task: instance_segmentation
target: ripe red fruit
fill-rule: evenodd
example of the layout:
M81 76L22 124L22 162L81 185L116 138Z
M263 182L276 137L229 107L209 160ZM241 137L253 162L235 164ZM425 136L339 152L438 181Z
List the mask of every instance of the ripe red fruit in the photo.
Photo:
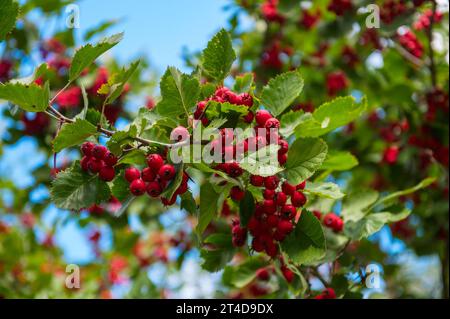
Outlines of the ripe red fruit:
M265 178L265 182L264 182L266 189L270 190L274 190L278 187L279 183L279 180L277 176L270 176Z
M292 204L296 207L302 207L306 204L307 200L306 196L301 192L296 192L292 195L291 200Z
M296 187L287 182L284 182L282 185L282 190L286 195L291 196L296 192Z
M157 182L153 181L147 184L146 190L149 196L156 198L160 196L162 192L162 190L161 185Z
M278 231L283 234L290 234L293 230L293 224L289 221L285 220L282 220L278 223L277 227L277 231Z
M144 168L141 174L141 177L144 182L153 182L155 180L156 176L156 175L151 168L147 167L148 168Z
M146 190L146 186L144 181L140 179L134 179L130 185L130 189L131 193L135 196L140 196L144 194Z
M233 246L237 247L241 247L244 246L247 238L247 229L239 226L234 226L232 230L232 240Z
M104 181L109 182L113 180L115 176L115 171L113 167L109 166L105 166L100 170L99 175L100 179Z
M88 166L90 159L90 157L85 156L81 159L80 163L80 167L81 165L82 170L87 172L89 170L89 166Z
M86 142L82 144L81 149L81 150L84 155L89 157L92 156L92 151L95 146L96 145L90 142Z
M270 215L276 213L277 209L276 205L275 204L274 200L265 200L263 206L264 206L264 210L266 214Z
M271 118L267 120L264 126L265 126L266 129L276 129L280 128L280 123L278 119L274 118Z
M278 161L281 166L285 165L286 164L288 159L287 154L279 154L278 157Z
M104 164L104 162L103 161L96 158L90 158L89 162L88 163L88 167L91 172L95 174L99 172L103 168Z
M175 167L169 164L167 164L162 166L161 166L158 172L159 177L163 180L165 181L169 181L173 179L176 173Z
M281 268L282 273L284 277L288 283L292 283L295 277L295 275L293 271L288 268L284 265Z
M228 173L231 177L236 178L242 175L243 174L243 170L238 163L234 162L233 163L229 163L228 168Z
M231 189L230 194L231 198L236 201L241 201L243 200L245 196L245 192L237 186L235 186Z
M98 159L103 160L108 151L106 147L102 145L96 145L92 150L92 156Z
M252 235L256 237L259 234L260 230L260 222L254 217L256 216L252 216L248 223L247 228L248 226L249 231Z
M275 258L278 254L278 246L272 241L268 241L270 242L266 242L265 249L266 254L272 258Z
M280 154L284 154L288 153L289 147L289 146L288 142L282 139L279 140L279 145L280 147L278 153Z
M118 161L118 159L115 155L108 151L104 157L105 166L106 165L111 167L116 165Z
M164 165L164 160L161 155L157 154L152 154L147 157L147 164L154 172L158 172L160 168Z
M256 175L252 175L250 178L250 182L253 186L258 187L262 187L264 184L264 177L263 177Z
M171 206L176 203L177 196L175 193L170 200L166 198L161 198L161 201L164 206Z
M258 238L255 237L252 241L252 249L257 252L261 252L264 251L264 245L262 241Z
M276 231L273 236L273 239L279 242L285 241L283 240L286 238L286 234L282 233L278 231Z
M303 182L299 184L296 186L296 190L304 190L306 186L306 181L303 181Z
M255 117L254 113L251 111L249 111L243 118L243 119L245 123L250 123L248 124L252 123Z
M322 219L322 215L320 211L314 210L313 213L317 219L321 220Z
M273 200L275 197L276 192L273 190L265 189L263 193L263 195L264 199L269 200Z
M130 183L131 183L135 180L139 179L141 174L139 170L137 168L131 167L125 170L125 174L124 176L126 180Z
M253 98L250 94L246 93L243 93L238 96L239 100L240 103L238 104L244 105L250 107L252 107L254 102L253 99Z
M288 197L287 199L287 195L283 192L280 192L276 194L276 203L278 206L282 206L286 204Z
M268 216L267 220L267 224L272 228L277 226L279 222L279 218L275 215L271 215L269 216Z
M171 133L170 136L171 139L178 142L185 141L189 138L190 135L188 130L184 127L183 126L179 126L175 128L174 128Z
M255 118L257 123L260 127L264 127L267 121L272 118L272 116L269 111L264 110L260 110L256 112L256 114Z
M270 279L270 275L268 270L266 269L268 268L261 268L256 271L256 275L258 279L264 281L268 281Z
M296 214L297 211L295 207L291 205L286 205L284 206L283 206L280 213L282 218L285 219L290 220L294 218Z
M183 183L177 188L179 189L177 189L175 194L180 195L181 195L185 194L188 190L188 183L186 182L187 183Z

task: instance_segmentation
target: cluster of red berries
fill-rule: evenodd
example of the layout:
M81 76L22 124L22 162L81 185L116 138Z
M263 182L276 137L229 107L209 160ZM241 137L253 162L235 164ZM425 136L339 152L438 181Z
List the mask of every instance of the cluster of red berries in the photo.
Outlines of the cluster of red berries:
M328 10L335 13L338 16L342 16L347 12L352 10L353 6L351 0L332 0L328 6Z
M327 289L323 290L321 294L317 295L314 299L318 300L331 299L336 299L336 294L334 290L335 289L329 288L325 288Z
M283 55L287 56L291 56L293 53L292 47L284 46L279 41L275 41L269 45L264 51L261 57L261 65L266 68L278 70L282 69L283 65L283 61L282 57Z
M306 29L309 30L313 28L319 22L322 15L320 10L318 10L315 12L314 13L307 10L305 10L302 12L302 16L300 20L300 24Z
M432 18L434 23L439 23L441 22L443 18L443 14L441 12L437 11L435 13L433 18L433 12L430 8L424 12L414 24L414 29L417 30L422 30L427 29L430 27Z
M10 79L11 73L11 71L13 66L10 60L2 59L0 59L0 82L4 82Z
M94 174L98 174L100 179L104 181L108 182L112 181L115 177L116 173L114 167L118 163L118 158L108 150L105 146L101 145L96 145L90 142L85 142L81 147L81 151L84 156L81 160L80 164L82 169L87 172Z
M270 22L274 22L283 23L285 19L279 12L278 9L278 0L267 0L262 4L261 9L262 15L266 21Z
M80 88L81 87L75 86L72 87L67 89L60 93L56 98L56 102L61 109L65 109L78 107L80 104L82 96L82 92Z
M24 127L24 133L27 135L33 136L41 134L47 129L50 123L50 121L48 117L45 113L23 113L21 117L21 122L23 123Z
M256 187L265 187L263 194L265 201L257 204L253 215L248 222L247 229L235 224L232 231L233 235L233 244L236 246L244 246L247 234L247 230L253 236L252 245L252 249L257 252L264 252L274 259L278 254L278 247L277 242L282 242L293 230L298 208L304 206L307 201L307 197L300 191L305 188L305 183L295 186L285 182L281 185L281 190L277 192L280 182L277 176L272 176L265 178L258 176L251 176L251 184ZM290 196L290 205L288 202Z
M313 211L313 214L322 222L324 226L331 229L335 232L338 233L342 231L344 227L344 223L342 219L339 216L332 212L327 214L324 216L322 216L322 213L318 211Z
M391 24L397 17L405 13L408 9L405 0L388 0L386 1L385 1L380 9L380 18L383 22L387 24Z
M339 92L347 88L349 84L349 81L345 73L341 71L337 71L331 73L327 75L326 84L327 89L329 97L330 96L334 96Z
M243 105L249 108L253 106L253 97L247 93L237 94L233 92L229 89L225 87L221 87L216 90L213 96L204 101L200 101L197 105L196 111L194 113L194 120L201 120L202 124L206 126L210 122L205 113L209 101L213 101L221 103L227 102L234 105Z
M153 198L159 198L160 196L174 178L176 174L176 170L173 165L165 163L163 156L156 154L150 154L147 158L147 167L141 171L134 167L130 167L125 170L125 178L130 184L130 192L135 196L141 196L146 193ZM181 184L171 199L161 198L162 203L166 206L171 206L176 202L177 196L185 193L188 189L188 183L189 177L185 172Z
M418 58L422 57L424 52L424 48L422 44L420 42L417 37L412 31L408 30L406 32L402 34L398 34L399 44L403 47L410 53L414 56Z

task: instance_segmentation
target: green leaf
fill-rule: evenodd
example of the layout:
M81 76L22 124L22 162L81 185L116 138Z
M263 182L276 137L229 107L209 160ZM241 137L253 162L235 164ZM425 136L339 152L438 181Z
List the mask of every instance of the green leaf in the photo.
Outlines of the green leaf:
M137 136L137 129L135 125L130 125L127 130L120 131L116 131L111 137L107 143L107 146L110 151L117 156L121 154L123 146L124 146L134 141L133 138Z
M253 256L247 259L241 264L237 266L227 266L224 271L224 281L226 285L237 288L242 288L246 286L252 282L256 278L257 274L257 270L266 266L267 266L267 262L259 255Z
M19 5L17 1L9 0L0 0L0 10L1 14L0 25L0 41L4 40L9 32L15 27L16 22L19 12Z
M192 193L189 191L184 194L180 196L181 198L180 208L185 210L191 214L197 214L198 206L194 198Z
M366 238L379 231L384 225L402 220L406 218L410 215L411 211L407 209L405 209L397 213L386 212L374 213L368 215L361 219L357 221L346 221L344 228L344 233L348 236L354 240L360 240Z
M269 145L259 150L249 154L243 159L239 163L241 168L253 175L258 175L264 177L272 176L279 173L284 170L279 165L277 154L279 147L278 145Z
M239 212L240 218L240 222L243 227L247 226L248 222L253 215L255 211L255 200L251 192L247 191L244 198L240 203L240 208Z
M130 197L131 195L129 188L129 183L125 180L124 175L124 171L123 171L118 175L116 176L112 183L113 185L111 189L112 193L112 195L122 202L123 201Z
M197 79L189 75L181 73L180 71L173 67L169 67L160 82L160 87L162 99L158 104L156 108L157 113L163 116L175 118L183 114L185 115L186 122L191 110L196 105L200 92L200 85Z
M341 214L342 217L346 222L351 220L355 221L359 220L364 217L366 211L372 204L376 202L379 197L379 193L375 191L371 190L361 190L351 194L347 196L343 203Z
M305 189L305 193L310 194L321 197L332 199L339 199L344 198L345 194L341 192L339 186L331 182L319 183L308 182Z
M322 139L299 139L289 148L288 159L286 166L287 177L290 184L296 185L306 180L314 174L316 170L320 168L326 157L328 150L327 144Z
M232 65L235 59L236 59L236 55L233 49L232 44L231 38L227 31L223 29L218 32L208 44L206 49L202 52L202 67L206 74L218 82L222 82L226 78L230 71Z
M111 104L121 95L125 86L127 82L130 78L137 68L140 62L136 61L130 65L128 69L124 68L117 73L113 75L109 78L107 83L102 85L98 92L98 93L103 95L107 95L105 102L106 105Z
M218 234L213 234L207 237L204 242L215 247L211 249L201 249L200 254L201 258L203 259L202 268L206 270L211 272L215 272L220 270L234 257L235 249L232 245L232 239L230 233L216 233Z
M337 171L346 171L351 169L355 167L359 164L357 158L348 152L330 152L321 167L322 170Z
M308 264L321 259L326 254L326 246L324 233L319 220L310 211L303 210L298 223L294 230L281 244L283 250L295 264Z
M281 114L293 103L303 90L304 81L299 72L296 70L279 75L275 78L270 80L267 86L264 87L261 94L261 104L276 117Z
M297 126L301 123L307 118L311 116L311 114L309 113L305 114L303 110L299 111L291 111L283 115L282 115L280 120L281 126L279 130L280 133L283 137L288 138L293 135Z
M252 89L254 82L253 74L251 73L246 73L244 74L236 77L233 89L234 92L239 93L244 93L248 92Z
M206 112L205 112L208 118L213 118L223 116L221 117L228 116L224 114L237 113L241 115L244 115L248 114L248 107L241 105L230 104L229 102L221 103L214 101L209 101L207 107Z
M214 189L213 185L210 183L206 183L201 186L200 191L200 210L198 218L198 223L195 231L199 234L203 233L209 224L217 215L218 209L217 204L219 195Z
M48 82L47 81L43 87L39 86L36 84L26 85L19 83L6 83L4 84L0 83L0 100L6 100L16 105L22 109L29 112L43 112L48 108L49 104L49 99L50 91Z
M56 137L53 142L53 150L57 153L66 148L82 144L87 138L96 134L97 134L97 128L87 120L78 119L72 123L68 123L64 124Z
M51 187L51 200L58 208L77 211L91 206L94 204L100 204L109 200L111 196L111 192L107 183L102 181L95 175L90 175L82 170L78 161L77 160L72 167L58 174Z
M73 81L88 67L98 58L107 51L119 43L123 38L123 33L119 33L110 37L102 39L100 42L94 45L88 44L84 46L77 50L73 58L69 72L69 80Z
M84 41L89 41L96 35L102 33L111 27L115 25L120 21L117 20L111 20L103 22L99 25L94 27L87 30L84 36Z
M118 163L119 164L140 165L145 165L146 163L146 155L144 151L140 150L134 150L129 152L120 159Z
M313 115L306 120L305 120L296 127L295 133L297 137L319 137L338 128L346 125L352 122L362 115L365 111L367 106L367 102L365 98L359 103L356 102L355 98L349 96L347 97L340 97L330 102L324 104L314 111Z

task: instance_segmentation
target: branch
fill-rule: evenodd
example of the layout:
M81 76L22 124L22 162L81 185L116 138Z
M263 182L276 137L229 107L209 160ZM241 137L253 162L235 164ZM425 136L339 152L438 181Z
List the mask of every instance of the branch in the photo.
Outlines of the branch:
M437 82L436 65L434 52L432 44L433 40L433 29L435 21L435 16L437 9L437 4L435 0L433 0L432 14L430 18L430 24L429 28L426 29L426 33L428 40L429 51L430 63L429 65L431 76L432 85L434 89L437 87Z

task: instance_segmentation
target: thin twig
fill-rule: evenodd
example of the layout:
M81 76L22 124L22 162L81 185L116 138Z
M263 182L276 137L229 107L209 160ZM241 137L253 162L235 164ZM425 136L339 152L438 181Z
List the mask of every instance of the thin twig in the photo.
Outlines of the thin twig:
M69 87L72 82L70 80L62 89L55 94L55 96L51 99L50 104L53 104L57 97Z
M435 57L432 42L433 44L433 29L435 21L435 16L437 8L437 4L435 0L433 0L432 14L430 18L430 26L426 29L427 39L428 37L429 53L430 61L429 66L431 75L431 79L433 88L437 88L437 81L436 68Z

